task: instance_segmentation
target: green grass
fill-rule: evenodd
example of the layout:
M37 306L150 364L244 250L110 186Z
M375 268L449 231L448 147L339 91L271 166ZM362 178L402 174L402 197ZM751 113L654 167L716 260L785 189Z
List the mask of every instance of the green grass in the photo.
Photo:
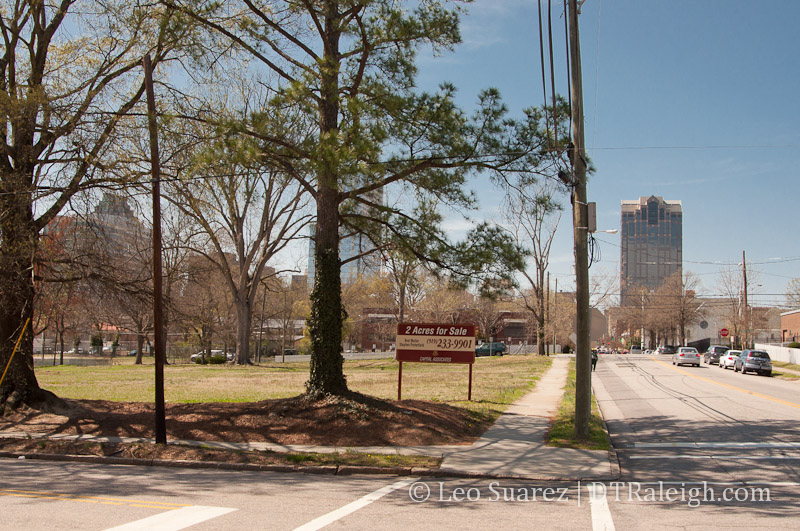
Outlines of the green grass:
M792 373L778 371L773 369L772 374L773 377L776 377L791 380L800 380L800 375Z
M532 387L551 362L550 358L534 356L503 356L478 359L474 365L472 401L467 401L469 369L467 365L405 363L403 367L402 398L445 402L471 410L479 418L493 420L509 404L519 398ZM176 364L165 367L165 399L172 403L222 402L254 402L269 399L296 396L302 393L309 373L309 362L270 363L253 366ZM39 385L64 398L151 402L154 395L154 365L134 365L126 360L121 365L94 367L61 366L36 368ZM397 399L398 362L390 359L346 361L344 366L349 388L354 391L385 399Z
M594 396L592 398L591 416L589 423L589 439L585 441L579 441L574 438L575 386L575 369L573 360L570 366L565 391L549 433L547 442L549 446L574 448L594 450L609 450L608 436L606 431Z
M773 367L774 366L780 367L792 370L800 371L800 365L786 362L772 360Z
M289 463L300 465L341 465L387 467L416 467L439 468L442 459L436 457L413 455L368 454L352 452L344 453L317 453L283 454L283 458Z

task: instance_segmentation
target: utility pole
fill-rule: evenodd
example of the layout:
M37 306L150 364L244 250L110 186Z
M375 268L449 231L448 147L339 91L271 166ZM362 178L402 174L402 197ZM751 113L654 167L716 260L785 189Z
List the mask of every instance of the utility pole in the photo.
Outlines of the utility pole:
M576 279L576 318L577 324L576 355L575 438L579 440L588 440L591 409L591 377L588 242L588 213L586 179L587 165L585 155L581 61L578 17L579 13L578 0L569 0L568 18L570 57L570 68L572 103L572 119L573 127L572 142L574 146L572 151L573 185L572 200Z
M143 62L147 99L152 176L153 226L153 263L154 317L155 365L155 439L157 444L166 444L165 400L164 389L165 336L163 327L162 260L161 210L160 205L160 169L157 130L156 113L151 60L149 54L144 57Z
M553 309L554 318L553 319L553 348L554 354L557 354L558 352L556 348L557 336L557 330L556 326L557 320L557 310L558 282L558 278L555 278L554 294Z
M552 325L552 316L550 310L550 273L548 270L547 274L547 278L546 303L546 322ZM546 355L549 356L550 352L550 348L547 344L547 340L544 339L545 343Z
M743 249L742 256L743 286L743 311L742 315L744 328L744 348L750 347L749 342L748 302L748 291L746 267L745 251Z

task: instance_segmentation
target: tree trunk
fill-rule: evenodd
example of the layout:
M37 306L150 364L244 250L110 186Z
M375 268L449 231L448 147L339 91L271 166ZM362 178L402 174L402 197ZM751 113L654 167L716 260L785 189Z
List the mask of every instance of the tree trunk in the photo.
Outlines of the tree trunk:
M135 362L135 365L142 365L143 361L143 353L145 340L144 325L140 322L136 322L137 332L137 350Z
M540 287L536 292L538 309L538 315L536 316L537 326L537 344L538 342L537 351L538 355L545 356L545 308L544 291L541 287L543 279L540 279ZM543 275L539 276L543 278Z
M53 395L42 390L39 386L34 372L32 327L30 322L22 337L15 355L14 348L27 320L32 318L34 297L33 264L36 249L37 233L34 225L31 205L24 194L10 193L4 197L0 215L0 317L0 371L7 371L0 387L0 404L4 404L6 412L23 404L39 409ZM13 177L8 180L5 175L3 182L16 181Z
M236 302L237 318L237 340L236 345L237 359L236 363L242 365L247 365L251 364L250 358L249 341L251 333L252 315L252 308L246 293L246 285L244 289L240 287L240 292Z
M338 2L327 2L324 25L324 51L320 100L320 140L323 156L319 162L317 198L317 226L315 248L316 277L311 296L312 307L309 322L311 346L310 376L305 388L309 395L331 394L342 395L348 391L343 370L342 344L343 328L346 313L342 305L339 251L339 163L336 155L340 150L338 145L339 91L339 72L341 59L339 55L339 23Z
M339 253L338 216L337 191L324 185L319 192L317 213L318 219L315 250L316 276L311 296L312 309L309 321L309 330L312 344L309 380L306 385L306 390L310 395L323 394L343 394L347 392L346 380L343 372L342 337L345 312L342 303Z

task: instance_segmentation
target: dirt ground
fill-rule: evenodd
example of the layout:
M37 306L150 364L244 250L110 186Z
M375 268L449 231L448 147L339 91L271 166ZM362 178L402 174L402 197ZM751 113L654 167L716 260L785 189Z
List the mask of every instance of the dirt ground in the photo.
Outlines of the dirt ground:
M400 402L390 401L354 394L346 398L334 397L313 401L303 397L269 400L253 403L216 403L166 404L167 439L171 441L178 439L238 442L270 442L282 444L307 444L333 446L354 446L471 444L488 426L488 421L477 419L469 411L441 403L407 400ZM81 434L128 437L154 437L154 404L64 399L65 406L52 414L29 409L19 410L0 418L0 431L57 434ZM25 440L0 440L0 450L57 453L78 453L132 457L213 460L253 463L252 459L231 453L175 447L155 449L140 445L91 445L83 443ZM270 458L262 457L256 462L275 462Z

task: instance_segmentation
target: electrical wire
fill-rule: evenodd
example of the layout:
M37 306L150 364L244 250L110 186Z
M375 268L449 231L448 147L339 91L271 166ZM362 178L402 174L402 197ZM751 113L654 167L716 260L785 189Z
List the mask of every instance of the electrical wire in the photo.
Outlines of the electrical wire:
M595 87L593 117L592 146L594 146L596 136L598 109L599 77L600 51L600 28L602 0L598 0L597 30L596 51L595 76Z
M547 95L546 84L547 86L545 70L546 72L544 53L543 24L542 17L542 0L538 0L538 21L539 35L540 53L541 75L542 79L543 99L545 103L544 115L545 117L545 125L549 130L549 116L546 110ZM548 138L548 143L551 150L552 148L552 141Z

